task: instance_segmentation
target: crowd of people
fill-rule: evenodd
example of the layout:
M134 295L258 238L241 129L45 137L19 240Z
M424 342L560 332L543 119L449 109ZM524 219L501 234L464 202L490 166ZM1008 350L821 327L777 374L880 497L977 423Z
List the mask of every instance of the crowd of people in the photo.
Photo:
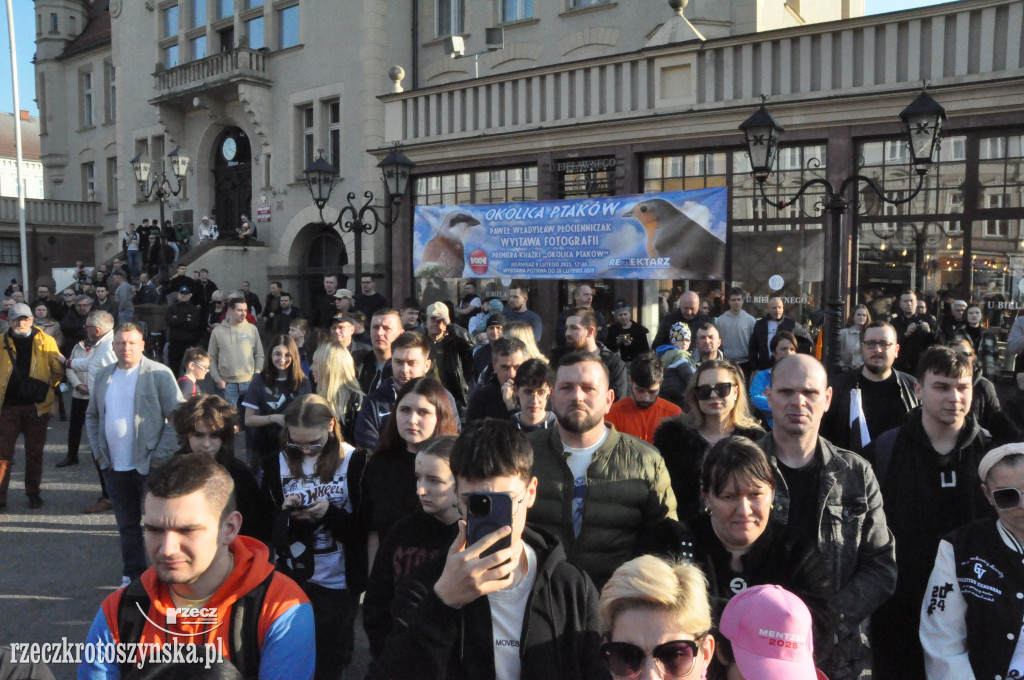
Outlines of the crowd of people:
M122 304L154 285L145 279L131 295L132 266L117 261L54 298L40 285L31 306L8 296L0 371L0 507L5 509L15 442L24 433L27 506L41 508L42 454L50 412L63 414L62 381L72 391L67 455L58 467L78 464L84 429L103 494L86 512L114 511L120 537L123 586L105 600L89 631L90 642L164 641L178 635L230 644L230 662L246 677L339 678L351 660L359 609L373 658L367 678L553 678L638 677L790 679L1018 677L1024 670L1021 633L1024 537L1024 409L998 402L999 347L978 306L954 300L935 317L907 290L894 311L870 301L855 307L841 336L843 371L831 375L815 355L814 331L787 315L783 299L773 297L759 320L744 310L745 291L730 288L716 312L693 290L664 312L652 339L624 300L604 314L593 307L593 288L580 284L552 328L529 308L529 285L515 282L494 299L483 299L469 281L455 301L410 299L392 307L364 273L356 296L330 275L308 313L275 281L263 301L245 285L221 290L204 271L164 278L166 335L156 341ZM183 619L171 633L147 620L123 623L133 609L214 608L216 621L255 620L251 628L220 631ZM81 678L119 677L117 662L82 665ZM1011 328L1006 352L1024 350L1024 317Z

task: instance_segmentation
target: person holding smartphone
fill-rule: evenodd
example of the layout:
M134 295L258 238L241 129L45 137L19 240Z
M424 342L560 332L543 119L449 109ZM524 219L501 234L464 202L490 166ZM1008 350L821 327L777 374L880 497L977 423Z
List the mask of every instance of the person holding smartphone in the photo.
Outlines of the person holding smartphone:
M537 479L533 475L533 451L524 434L510 420L484 419L473 424L455 440L450 460L463 518L458 523L458 535L445 556L416 571L395 594L393 627L374 677L463 677L486 680L493 678L607 678L600 662L596 588L586 574L566 561L566 552L554 535L525 525L527 512L537 499ZM477 523L490 528L487 534L473 538Z
M358 601L367 581L365 549L366 535L357 513L360 500L358 483L366 461L366 453L344 442L339 424L329 403L320 395L306 394L293 400L284 413L284 450L278 454L278 476L265 480L280 512L274 526L274 542L277 554L277 568L298 582L312 603L315 623L316 680L337 679L351 660L354 646L354 623Z

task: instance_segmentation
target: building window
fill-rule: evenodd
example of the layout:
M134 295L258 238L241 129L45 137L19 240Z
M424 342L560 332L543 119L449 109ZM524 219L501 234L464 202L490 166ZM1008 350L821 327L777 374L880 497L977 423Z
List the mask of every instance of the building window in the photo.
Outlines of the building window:
M36 91L37 102L39 110L39 123L41 135L47 134L47 125L46 121L47 109L46 86L44 73L39 73Z
M18 238L6 238L0 240L0 265L9 266L20 266L21 262L20 255L20 242Z
M69 20L69 33L72 37L77 35L77 24L76 17L70 15Z
M575 8L584 7L609 3L612 0L570 0L570 7Z
M650 157L646 159L644 165L644 192L653 192L687 190L724 186L728 186L728 177L726 164L727 154L723 152L712 152Z
M328 162L337 169L341 169L340 160L340 102L335 101L327 104L327 109L329 149L329 155Z
M207 55L207 38L204 34L195 38L190 41L191 47L191 55L193 60L199 60L205 58Z
M59 33L59 25L58 14L54 13L50 13L50 33L53 34Z
M164 16L164 37L175 37L178 33L178 6L174 5L166 8L163 10Z
M110 62L105 62L105 94L104 98L105 108L105 123L114 122L116 119L116 70L114 65Z
M533 0L503 0L502 21L507 22L511 22L528 18L533 17Z
M245 22L246 32L249 42L249 47L253 49L260 49L265 47L264 26L264 18L260 16Z
M194 28L204 25L207 21L207 5L206 0L192 0L191 9L191 27Z
M313 162L316 156L315 149L314 110L312 106L308 106L300 109L300 113L302 144L303 155L302 156L302 169L309 167Z
M94 125L93 94L92 72L85 72L80 75L81 101L82 112L81 113L81 121L83 127L89 127Z
M415 191L415 205L483 204L537 200L537 166L521 166L510 168L451 174L421 176L416 178Z
M165 68L173 68L179 65L179 47L176 43L172 45L168 46L164 49L164 62Z
M234 11L234 0L217 0L217 18L224 18L233 15Z
M82 179L82 201L94 201L96 197L95 192L95 172L94 163L83 163L81 167Z
M263 6L264 3L263 0L245 0L245 8L250 9Z
M299 44L300 35L299 26L299 5L294 5L278 11L279 43L281 49L291 47Z
M464 28L464 13L463 0L435 0L436 4L436 37L459 34L463 32Z
M107 158L106 169L106 208L108 212L116 212L118 209L118 165L116 157Z
M42 18L41 14L37 13L36 16L36 34L37 36L41 35L42 31Z

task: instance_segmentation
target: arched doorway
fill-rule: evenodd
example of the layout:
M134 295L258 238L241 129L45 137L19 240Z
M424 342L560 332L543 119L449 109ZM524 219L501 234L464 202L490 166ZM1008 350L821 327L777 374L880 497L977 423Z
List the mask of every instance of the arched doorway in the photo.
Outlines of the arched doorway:
M347 250L340 236L332 229L323 225L307 225L318 230L312 238L306 251L303 281L304 304L310 309L313 301L323 294L323 276L330 274L338 275L339 288L347 288L347 276L341 272L348 263Z
M214 157L212 165L214 177L215 207L214 217L219 228L220 238L235 238L237 228L241 224L240 215L245 214L251 218L252 190L252 156L251 147L247 135L239 127L231 127L224 130L218 137L213 148Z

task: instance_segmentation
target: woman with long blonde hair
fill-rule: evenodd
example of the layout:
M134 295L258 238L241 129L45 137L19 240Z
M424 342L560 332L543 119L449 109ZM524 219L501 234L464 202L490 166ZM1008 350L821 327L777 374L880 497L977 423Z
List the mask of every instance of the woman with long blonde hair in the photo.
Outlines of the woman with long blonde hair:
M311 370L317 394L323 397L330 403L339 422L345 441L353 442L355 423L364 395L360 388L351 354L345 347L337 343L330 342L319 345L312 357Z
M502 332L502 337L509 337L521 340L526 347L526 351L524 360L535 359L539 359L548 364L548 359L537 346L532 327L528 323L520 321L513 321L504 326Z
M679 416L664 420L655 432L653 443L665 459L677 500L678 515L682 521L698 512L701 506L699 481L702 462L708 450L719 441L733 435L741 435L758 442L765 434L751 413L746 393L744 377L737 366L725 360L712 360L701 363L697 368L687 387L685 395L686 410Z

